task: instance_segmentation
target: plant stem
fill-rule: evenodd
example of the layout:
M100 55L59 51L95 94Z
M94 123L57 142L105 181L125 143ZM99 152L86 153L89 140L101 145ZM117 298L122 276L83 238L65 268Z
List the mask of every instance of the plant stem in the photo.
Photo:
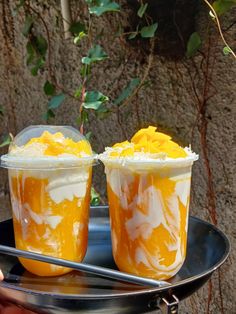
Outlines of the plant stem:
M82 84L81 99L81 104L79 110L80 115L81 119L81 122L80 131L82 135L84 132L84 123L82 119L83 103L85 99L85 95L86 87L85 89L86 78L85 78Z
M234 57L236 60L236 55L235 53L229 45L226 40L223 34L220 22L217 14L215 10L211 4L206 0L203 0L206 4L211 10L213 12L214 18L215 18L218 29L223 42L224 42L225 46L229 48L231 53Z
M132 94L128 97L126 101L124 101L122 105L121 104L120 109L127 105L138 93L140 89L141 89L147 78L149 74L153 61L153 52L155 43L155 39L152 39L151 42L151 46L149 55L148 59L148 63L141 81L137 87Z

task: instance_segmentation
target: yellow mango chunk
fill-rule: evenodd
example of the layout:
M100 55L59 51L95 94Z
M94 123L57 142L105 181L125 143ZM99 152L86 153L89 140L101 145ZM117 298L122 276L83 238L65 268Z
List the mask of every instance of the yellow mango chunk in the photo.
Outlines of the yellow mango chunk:
M52 134L47 131L45 131L40 137L36 138L32 138L25 146L26 147L36 143L46 145L46 148L44 152L44 156L57 156L63 154L67 154L74 155L78 157L82 157L82 154L91 155L92 153L91 147L87 141L83 140L76 142L69 138L65 138L63 134L59 132Z
M160 132L155 131L157 128L153 126L148 126L150 127L141 129L132 137L130 142L126 141L113 145L112 148L115 150L110 153L109 157L118 157L120 156L125 157L132 156L136 153L140 152L144 153L153 154L164 153L167 157L172 158L183 158L187 156L185 150L176 143L172 141L170 136ZM135 145L131 147L130 144Z
M112 147L115 148L123 148L127 146L129 146L130 143L128 141L124 141L124 142L114 144Z

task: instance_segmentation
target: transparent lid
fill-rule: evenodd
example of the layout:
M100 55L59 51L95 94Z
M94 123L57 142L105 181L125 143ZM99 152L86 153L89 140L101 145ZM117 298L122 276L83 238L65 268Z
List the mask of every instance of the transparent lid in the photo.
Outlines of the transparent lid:
M90 165L94 162L95 157L93 154L91 146L87 139L76 129L70 126L34 125L36 126L30 126L24 129L18 134L15 137L11 144L10 143L8 154L1 156L1 166L5 168L16 169L34 170L41 169L49 170L79 167Z

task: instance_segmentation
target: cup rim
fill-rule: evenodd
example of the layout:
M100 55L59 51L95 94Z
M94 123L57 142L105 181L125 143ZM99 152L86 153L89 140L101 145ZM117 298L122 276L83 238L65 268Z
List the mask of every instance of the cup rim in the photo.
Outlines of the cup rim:
M44 156L40 157L18 156L12 156L8 154L0 156L0 166L7 169L26 170L58 170L63 169L80 168L86 166L95 166L98 162L95 155L88 156L84 157L68 156Z
M97 158L102 161L106 167L113 166L117 166L121 168L143 169L150 168L179 168L187 166L192 166L193 162L199 159L198 155L194 153L191 153L191 154L185 157L177 158L154 159L148 158L150 159L144 159L132 157L117 157L119 158L114 157L102 156L102 154Z

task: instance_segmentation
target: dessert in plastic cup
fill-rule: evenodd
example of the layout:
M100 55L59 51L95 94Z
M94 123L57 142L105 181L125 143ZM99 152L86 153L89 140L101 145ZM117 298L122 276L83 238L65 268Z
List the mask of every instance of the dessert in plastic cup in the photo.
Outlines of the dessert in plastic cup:
M8 168L10 191L13 215L14 229L16 248L79 262L83 260L87 249L88 227L92 166L94 158L90 144L76 129L66 126L32 126L25 129L16 136L9 148L9 153L1 157L1 167ZM20 258L20 262L29 272L41 276L54 276L68 273L71 269L41 262Z
M139 130L132 138L130 142L126 141L107 148L104 153L99 155L105 166L110 214L113 255L118 268L122 271L145 277L165 280L175 275L184 263L186 252L191 175L192 163L199 157L188 148L183 148L171 140L170 136L157 132L155 127L149 126L148 128Z

